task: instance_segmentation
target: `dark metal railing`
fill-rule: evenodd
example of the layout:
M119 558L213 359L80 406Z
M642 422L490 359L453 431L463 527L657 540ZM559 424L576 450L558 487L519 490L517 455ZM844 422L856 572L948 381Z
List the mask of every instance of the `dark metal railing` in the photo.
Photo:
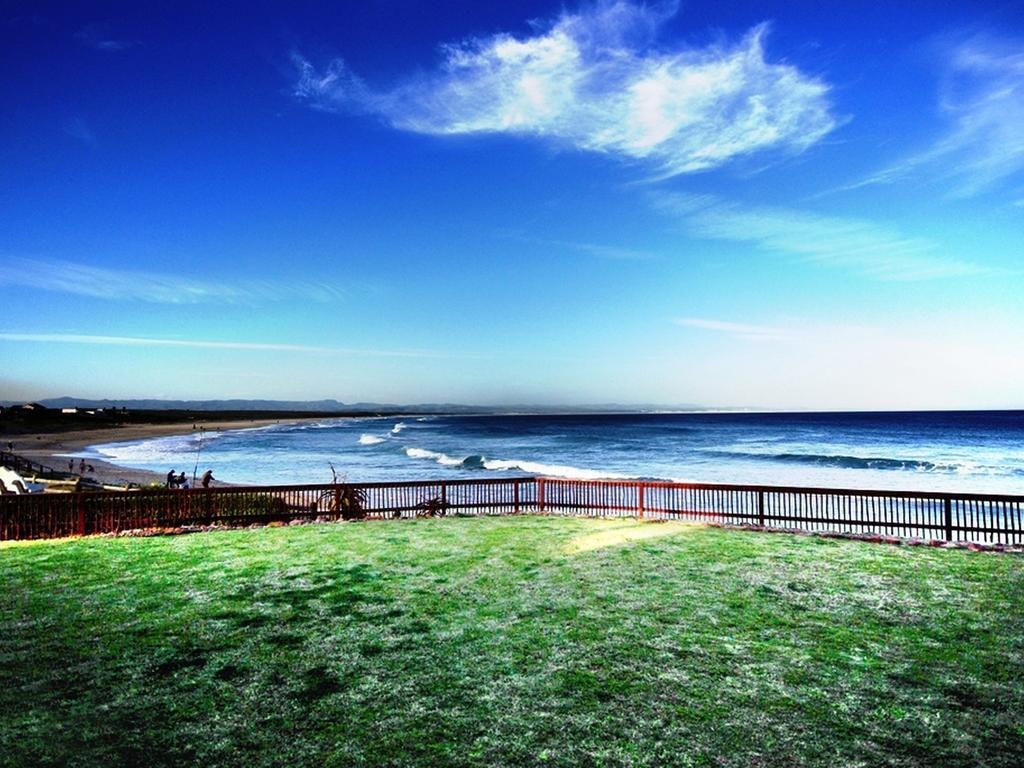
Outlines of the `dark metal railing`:
M233 526L299 520L357 518L381 519L450 514L490 515L531 513L691 520L771 528L1015 545L1024 544L1024 496L631 481L591 481L536 477L511 478L217 488L184 490L151 489L96 493L54 493L0 496L0 540L62 537L138 529L217 525Z
M420 481L411 482L202 488L189 490L149 489L130 491L0 495L0 540L46 538L116 532L127 530L194 526L263 524L296 520L358 518L379 519L448 514L512 514L534 508L534 482L532 478Z
M42 464L34 462L19 455L5 450L0 450L0 466L6 466L19 473L34 474L57 474L57 470Z
M603 516L612 515L659 519L684 519L772 528L788 528L819 532L875 534L905 538L1009 544L1024 544L1024 496L772 486L650 482L644 481L583 481L537 477L539 510Z

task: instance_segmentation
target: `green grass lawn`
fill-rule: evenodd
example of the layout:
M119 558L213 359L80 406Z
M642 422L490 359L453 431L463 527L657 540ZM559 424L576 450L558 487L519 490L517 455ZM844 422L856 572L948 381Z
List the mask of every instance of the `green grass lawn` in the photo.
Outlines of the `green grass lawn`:
M1024 558L723 530L675 523L525 517L302 526L142 539L85 539L0 546L0 763L6 765L469 766L801 766L1012 766L1024 763Z

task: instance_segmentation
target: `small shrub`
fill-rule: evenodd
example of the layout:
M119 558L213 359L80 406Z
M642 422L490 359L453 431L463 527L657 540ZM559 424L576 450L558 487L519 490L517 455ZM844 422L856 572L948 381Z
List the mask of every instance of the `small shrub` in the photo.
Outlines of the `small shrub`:
M345 486L338 497L338 510L343 520L360 520L366 518L366 512L364 508L366 500L366 495L364 490L360 488L352 486Z
M437 495L417 505L416 510L417 517L442 517L446 515L448 510L448 504Z

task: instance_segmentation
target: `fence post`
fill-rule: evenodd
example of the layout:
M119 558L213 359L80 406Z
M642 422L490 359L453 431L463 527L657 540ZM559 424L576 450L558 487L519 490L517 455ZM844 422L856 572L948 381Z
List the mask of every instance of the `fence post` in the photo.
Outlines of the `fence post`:
M537 490L537 502L538 510L541 514L545 512L545 481L543 477L536 478Z
M441 481L441 492L440 497L442 514L447 513L447 486L445 481Z
M952 510L952 500L947 497L944 502L944 517L945 537L946 541L953 541Z
M519 515L520 509L520 481L517 479L514 484L514 513Z
M644 507L645 501L644 497L645 487L643 483L639 483L637 487L638 489L638 519L644 519Z
M764 503L764 491L760 490L758 493L758 524L761 528L765 526Z
M76 528L78 535L82 536L86 535L86 515L84 494L79 491L76 495L77 524Z

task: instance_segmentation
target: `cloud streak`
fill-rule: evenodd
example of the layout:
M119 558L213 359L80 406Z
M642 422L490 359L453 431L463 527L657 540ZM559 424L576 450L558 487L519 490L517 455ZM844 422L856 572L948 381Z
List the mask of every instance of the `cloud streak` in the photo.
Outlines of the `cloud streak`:
M106 23L95 23L84 26L75 34L75 38L84 45L95 50L110 53L120 52L139 45L138 41L119 39L113 36L110 25Z
M567 249L603 260L620 261L646 261L660 258L657 254L646 250L618 245L580 241L552 239L526 236L517 231L499 233L499 236L526 244L532 247L539 246L546 248Z
M325 302L343 298L343 291L333 286L310 282L288 281L242 281L234 280L214 281L188 276L133 270L118 270L67 261L7 257L0 275L0 285L52 291L110 300L130 300L154 303L177 304L197 304L211 302L235 304L252 304L297 298Z
M56 333L30 333L0 332L0 341L30 343L49 343L141 347L153 347L247 351L270 351L315 354L338 354L367 357L438 358L438 354L416 350L387 350L347 348L271 343L207 340L196 340Z
M441 66L421 76L411 76L389 89L373 89L337 58L320 69L298 53L292 54L297 73L294 96L320 110L376 114L397 129L432 135L505 134L542 138L562 145L653 165L663 177L716 168L736 158L767 150L803 151L835 128L826 84L791 65L767 61L763 47L768 28L761 24L733 45L658 48L654 41L659 28L675 9L609 1L534 27L535 34L520 38L503 33L443 46Z
M770 342L792 340L793 334L789 331L776 327L739 323L714 319L696 318L678 318L672 321L677 325L701 330L727 334L735 338L747 341Z
M945 47L942 53L945 68L938 107L948 122L947 132L931 146L896 163L845 189L881 184L889 184L905 178L920 178L951 181L953 197L972 197L1024 171L1024 41L1001 41L983 36L976 36Z
M64 130L66 134L76 139L88 147L94 147L98 144L95 135L86 121L81 117L75 117L65 123Z
M942 255L938 243L924 238L910 237L867 220L849 217L831 216L807 211L778 207L746 207L708 195L702 196L677 193L665 193L652 196L655 207L678 218L690 234L707 239L750 244L763 250L794 255L806 262L850 269L872 279L884 281L916 281L969 276L992 272L988 267Z

